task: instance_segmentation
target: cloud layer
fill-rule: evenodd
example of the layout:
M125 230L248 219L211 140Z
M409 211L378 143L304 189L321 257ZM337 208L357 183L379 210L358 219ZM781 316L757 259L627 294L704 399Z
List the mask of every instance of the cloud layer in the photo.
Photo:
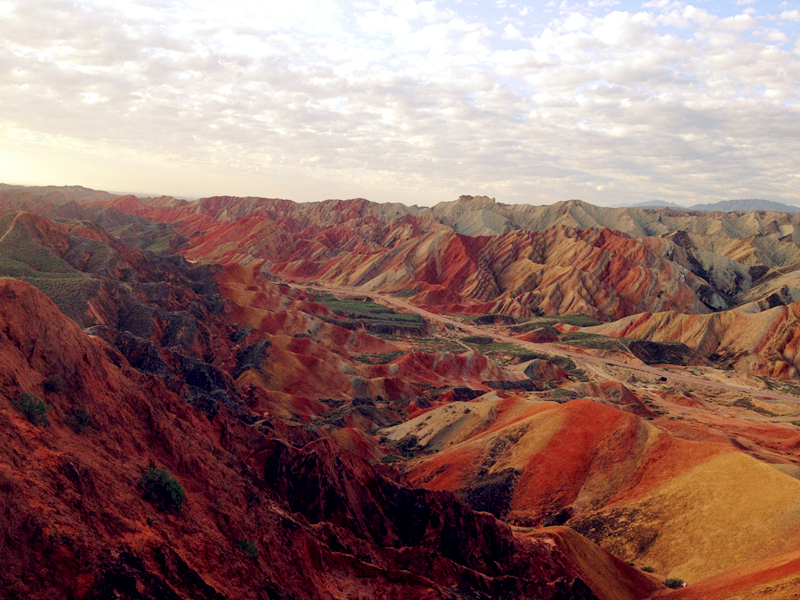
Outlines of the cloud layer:
M240 2L233 8L211 0L90 0L76 3L53 0L0 0L0 141L0 179L7 182L66 183L180 195L241 194L289 197L298 200L364 196L374 200L429 204L467 193L486 193L506 202L547 203L573 197L604 205L658 199L687 203L748 196L797 202L800 179L800 12L783 2L725 4L720 9L664 0L633 4L610 0L529 6L499 0L493 7L484 3L395 0L365 1L295 0L291 3Z

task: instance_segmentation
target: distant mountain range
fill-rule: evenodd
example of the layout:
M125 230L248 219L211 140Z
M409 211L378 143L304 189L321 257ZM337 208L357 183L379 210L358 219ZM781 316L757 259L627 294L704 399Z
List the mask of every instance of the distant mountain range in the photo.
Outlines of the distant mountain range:
M630 206L630 208L672 208L689 211L716 212L731 212L743 210L750 211L793 212L800 212L800 206L796 206L762 199L737 199L735 200L729 200L713 203L699 204L687 207L673 203L664 201L648 201Z

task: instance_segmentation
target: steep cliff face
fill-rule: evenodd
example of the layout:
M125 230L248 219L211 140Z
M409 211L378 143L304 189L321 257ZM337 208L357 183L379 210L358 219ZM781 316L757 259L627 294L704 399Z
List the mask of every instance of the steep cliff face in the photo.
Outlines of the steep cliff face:
M597 565L576 562L573 548L550 533L525 540L488 515L476 513L448 494L409 489L393 470L370 465L310 430L267 419L251 425L241 415L258 409L258 400L237 395L241 413L224 406L212 419L171 392L159 378L131 368L123 356L100 339L88 336L36 288L16 280L0 280L0 437L0 487L4 493L0 555L4 556L0 587L9 594L33 598L238 598L253 595L267 598L347 598L357 591L372 597L425 598L482 597L510 593L539 598L611 598L601 586L590 588L595 568L614 569L624 594L613 597L642 598L657 587L650 580L599 550ZM186 500L164 512L144 499L140 481L149 467L166 469L180 481ZM20 394L34 394L50 407L46 412L48 425L20 407Z

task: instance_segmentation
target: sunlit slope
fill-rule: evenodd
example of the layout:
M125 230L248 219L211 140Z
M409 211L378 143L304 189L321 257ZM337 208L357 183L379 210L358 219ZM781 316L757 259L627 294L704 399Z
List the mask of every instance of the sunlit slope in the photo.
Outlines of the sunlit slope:
M682 440L638 417L591 400L576 400L561 404L511 400L467 403L469 412L462 406L438 408L387 432L398 441L413 434L421 445L437 451L408 465L411 481L426 488L455 490L477 508L489 510L519 525L566 523L626 560L653 566L658 572L692 581L741 567L750 561L779 556L796 549L800 541L790 533L800 527L800 481L736 450L730 443Z

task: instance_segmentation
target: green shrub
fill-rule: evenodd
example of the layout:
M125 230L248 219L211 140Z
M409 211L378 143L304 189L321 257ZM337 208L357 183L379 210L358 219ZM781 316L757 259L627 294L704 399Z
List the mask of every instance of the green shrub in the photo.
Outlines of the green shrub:
M76 433L81 434L91 429L92 427L92 417L86 410L78 408L72 410L69 416L67 417L66 422Z
M665 579L664 584L668 587L674 589L683 587L684 583L682 579L675 577Z
M651 566L642 566L641 569L644 572L651 573L655 571L655 569Z
M43 402L39 397L32 393L26 392L19 395L12 403L29 421L37 427L49 427L49 422L47 416L47 412L52 408Z
M237 543L237 548L243 551L253 558L257 558L259 553L258 549L254 543L250 541L240 540Z
M186 495L181 485L173 475L166 470L150 467L145 473L138 484L139 489L143 491L143 498L155 505L159 511L180 510L185 499Z
M471 335L463 338L463 341L468 344L472 344L481 345L491 344L494 340L492 337L479 335Z
M43 383L43 387L46 392L64 392L66 389L66 382L63 377L57 374L55 374L47 377Z

